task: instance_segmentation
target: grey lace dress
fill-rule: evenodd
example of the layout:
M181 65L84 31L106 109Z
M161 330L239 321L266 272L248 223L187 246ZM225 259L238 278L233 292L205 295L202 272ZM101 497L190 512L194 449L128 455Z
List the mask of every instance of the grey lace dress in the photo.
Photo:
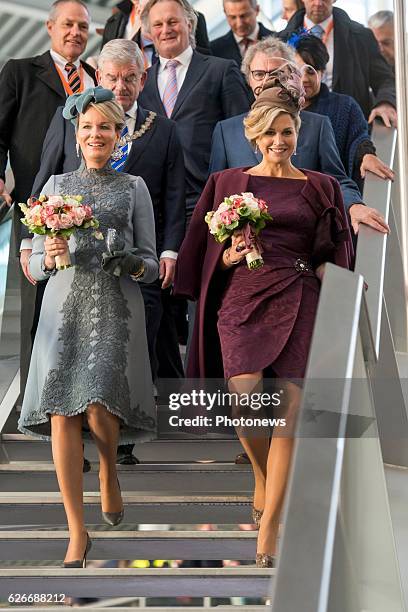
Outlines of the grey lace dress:
M50 274L44 268L44 237L36 235L33 241L33 250L30 260L30 272L37 281L49 278L45 292L31 360L29 374L19 424L20 431L45 439L50 439L50 414L72 416L85 413L88 403L99 402L121 420L120 443L149 440L156 438L156 416L146 338L144 307L139 284L129 276L113 277L104 272L101 267L102 254L106 247L104 241L95 239L93 230L79 230L68 240L73 267ZM155 281L158 275L152 202L144 181L139 177L117 172L108 165L101 170L89 170L82 166L79 170L59 176L52 176L42 190L44 194L83 195L83 202L91 206L104 234L107 228L115 228L125 239L125 249L133 248L144 259L145 273L139 280L147 283Z

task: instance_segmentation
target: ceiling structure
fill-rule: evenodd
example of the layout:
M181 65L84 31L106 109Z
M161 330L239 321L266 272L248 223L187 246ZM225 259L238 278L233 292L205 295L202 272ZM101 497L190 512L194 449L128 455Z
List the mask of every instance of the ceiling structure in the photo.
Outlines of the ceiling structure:
M44 26L52 0L0 0L0 68L8 59L28 57L41 53L48 49L49 43L48 35ZM86 55L97 55L101 40L95 29L103 26L117 0L86 0L92 16L92 25ZM228 29L222 8L222 0L190 0L197 10L201 11L206 17L210 38L214 38L224 33ZM352 18L365 22L368 16L379 9L392 8L392 0L338 0L336 5L346 9ZM281 0L258 0L261 10L261 18L266 26L279 28L284 25L279 19L281 8Z

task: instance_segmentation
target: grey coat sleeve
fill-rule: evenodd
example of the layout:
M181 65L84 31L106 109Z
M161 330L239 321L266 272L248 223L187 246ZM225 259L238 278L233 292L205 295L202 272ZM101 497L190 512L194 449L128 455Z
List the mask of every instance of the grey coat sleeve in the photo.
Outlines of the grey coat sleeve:
M45 252L44 248L45 236L36 234L35 233L32 242L32 252L29 261L29 267L30 273L35 280L40 281L48 279L55 271L45 271L43 263L44 262ZM55 182L55 177L51 176L40 192L46 195L51 195L56 193Z
M143 258L145 269L145 273L137 280L147 283L152 283L158 278L159 270L159 265L156 253L156 247L155 226L152 201L144 180L140 177L136 176L133 181L133 239L134 253Z
M347 211L353 203L363 204L362 198L359 190L356 184L351 178L347 176L338 151L333 130L329 119L326 116L321 126L319 152L320 150L320 171L337 179L340 184L345 206Z

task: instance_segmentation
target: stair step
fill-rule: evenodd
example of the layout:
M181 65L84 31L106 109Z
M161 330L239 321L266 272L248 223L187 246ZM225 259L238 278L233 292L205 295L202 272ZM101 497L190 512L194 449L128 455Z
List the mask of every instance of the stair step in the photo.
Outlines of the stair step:
M118 559L150 559L221 560L226 559L251 560L255 558L257 532L253 531L129 531L109 531L90 532L92 543L89 559L105 560ZM58 531L2 531L0 535L0 560L7 561L59 560L63 558L67 546L68 532Z
M70 569L47 567L32 569L1 569L0 598L6 600L11 593L63 593L68 597L126 597L130 596L157 597L190 596L207 597L229 597L233 596L250 597L268 597L271 592L272 580L276 570L243 566L234 568L182 568L114 569L102 568Z
M122 490L134 490L143 489L144 491L166 489L166 490L213 493L220 492L249 492L253 490L253 478L251 466L224 462L208 463L186 463L154 463L131 466L118 466L119 477ZM51 462L45 463L16 462L0 465L0 486L3 491L13 492L58 491L58 486L54 466ZM98 464L93 464L90 472L84 475L84 488L89 491L99 491Z
M196 494L177 493L164 490L153 492L122 492L125 509L125 524L199 524L204 523L227 524L252 523L250 508L252 503L252 494L232 493L207 494L203 492ZM66 525L66 518L60 494L56 492L0 492L0 521L1 529L18 529L31 526L48 526ZM84 492L85 520L88 524L102 523L99 493L93 492Z
M141 462L161 461L163 462L212 460L226 462L234 461L236 455L243 450L238 440L166 440L162 439L135 445L134 454ZM21 434L3 434L2 441L9 457L10 461L24 461L28 460L43 461L52 461L51 443ZM85 456L91 461L97 461L97 452L95 444L91 441L85 441Z

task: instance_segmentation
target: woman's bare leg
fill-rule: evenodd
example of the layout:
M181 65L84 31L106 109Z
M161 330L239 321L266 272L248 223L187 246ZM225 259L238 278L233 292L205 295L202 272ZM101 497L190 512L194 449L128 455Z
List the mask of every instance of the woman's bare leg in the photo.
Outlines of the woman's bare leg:
M264 436L260 430L257 430L257 435L251 435L250 430L243 428L236 428L237 434L241 443L251 462L254 474L255 485L254 494L254 507L258 510L263 510L265 501L265 489L267 465L269 446L269 429L265 429ZM229 379L229 390L231 393L244 394L250 394L256 392L260 392L262 389L263 374L261 370L260 372L238 375ZM233 413L233 417L237 417L242 416L238 407ZM256 411L252 412L247 416L259 416Z
M283 385L285 392L285 410L287 438L284 431L278 429L272 437L267 463L267 470L264 513L261 519L257 547L257 553L276 554L276 545L282 508L286 489L294 442L293 434L301 398L301 389L292 383L287 382Z
M117 479L116 458L120 424L119 418L112 414L102 404L89 404L87 411L88 424L97 447L99 458L99 472L101 499L102 510L109 513L120 512L123 508L123 503Z
M70 417L55 415L51 415L51 424L52 452L58 481L67 518L70 540L65 559L67 562L81 559L84 553L86 542L86 530L84 522L83 501L83 474L82 415Z

